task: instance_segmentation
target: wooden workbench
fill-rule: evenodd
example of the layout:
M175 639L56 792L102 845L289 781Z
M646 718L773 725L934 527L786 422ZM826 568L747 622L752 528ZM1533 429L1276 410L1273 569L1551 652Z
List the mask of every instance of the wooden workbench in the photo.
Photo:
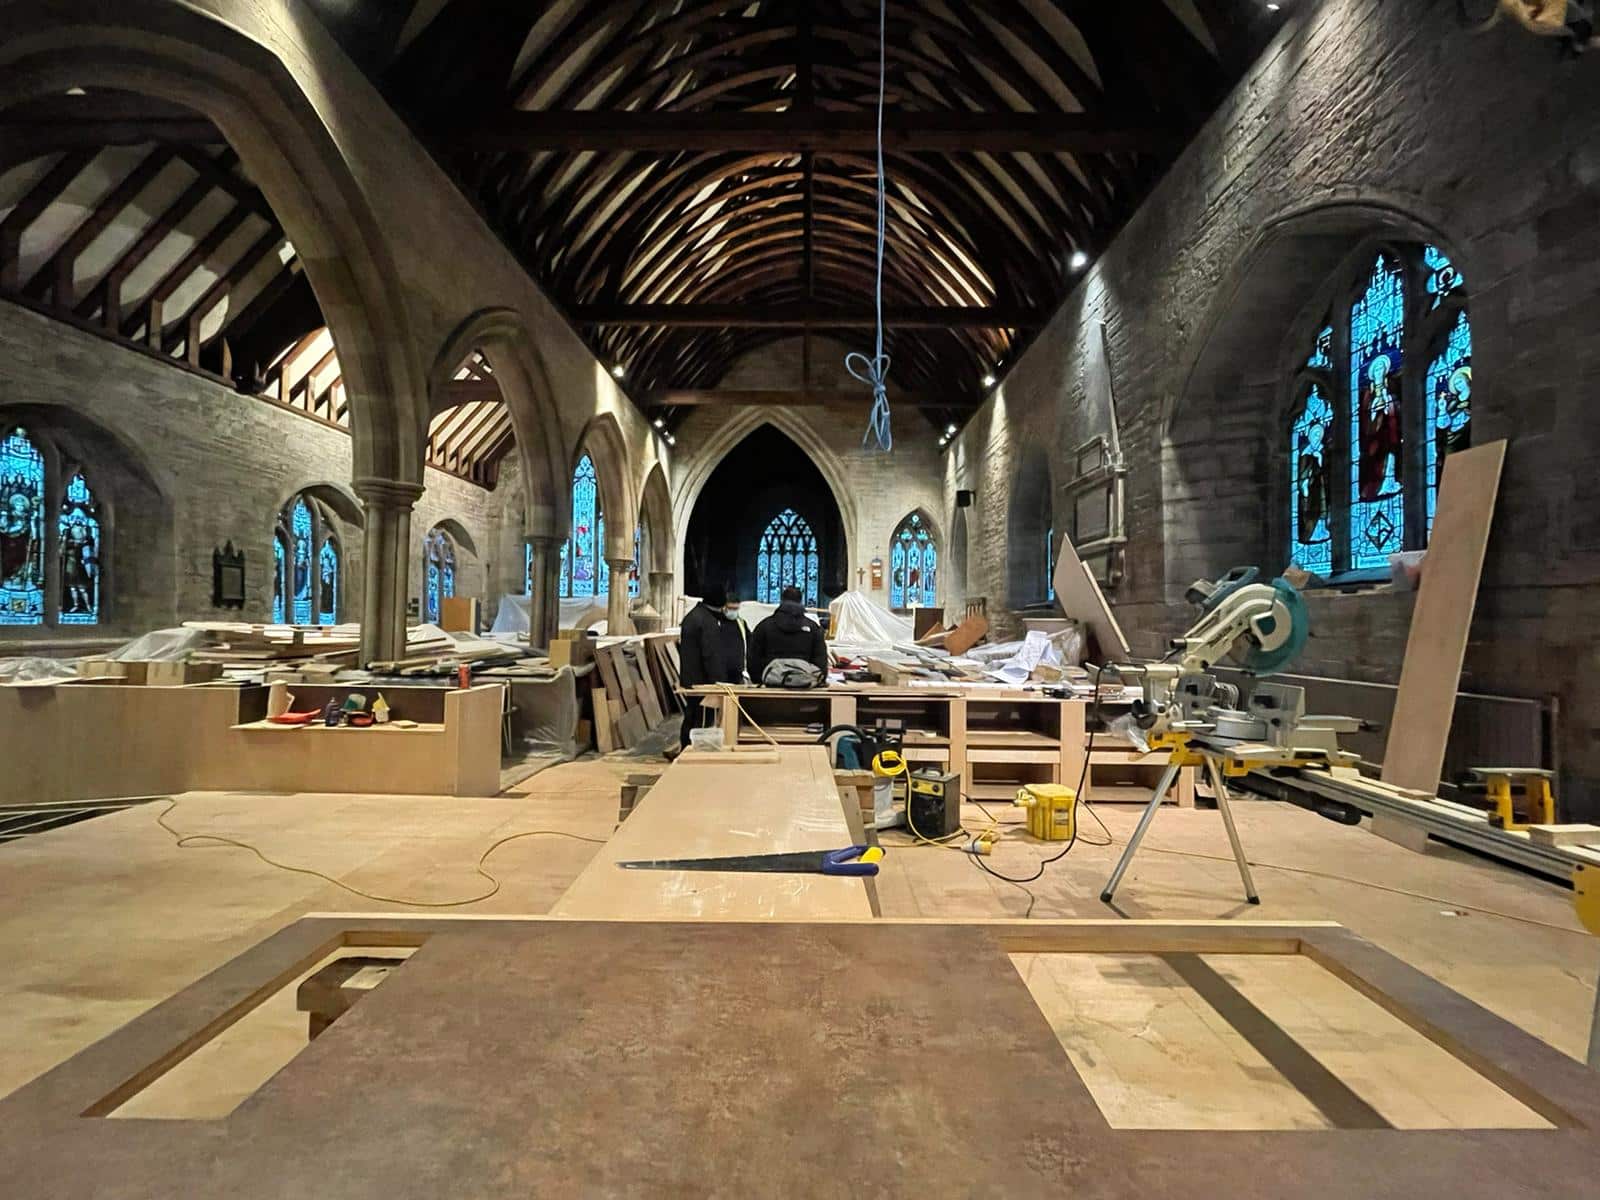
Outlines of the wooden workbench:
M719 919L869 919L873 916L870 893L861 879L805 875L625 870L615 864L629 860L757 854L840 848L855 841L823 746L782 749L776 762L695 762L685 756L668 768L551 911L554 915L579 918L647 920L664 917Z
M1089 702L1080 699L1058 700L1037 691L1000 687L893 687L876 684L835 684L823 689L796 691L745 685L726 689L712 685L690 688L718 718L727 744L756 745L766 741L751 721L781 744L814 744L821 729L841 724L871 726L882 720L901 720L905 727L905 756L912 766L934 765L961 776L964 795L978 801L1008 802L1025 781L1078 785L1089 749L1085 723ZM1085 790L1090 801L1129 800L1145 804L1168 759L1166 753L1141 753L1128 743L1102 732L1096 733ZM1181 770L1172 799L1185 808L1194 804L1195 770Z
M1591 1194L1600 1153L1600 1086L1583 1066L1341 928L1323 925L1112 921L752 923L457 919L372 914L302 919L0 1102L0 1177L7 1200L335 1197L380 1200L634 1194L749 1197L830 1195L1139 1197L1143 1200L1325 1200L1336 1197L1478 1200ZM1538 1113L1551 1129L1409 1129L1344 1126L1326 1130L1254 1132L1111 1128L1013 964L1013 955L1050 954L1297 955L1312 959ZM422 948L224 1119L104 1120L104 1116L335 949L377 945Z

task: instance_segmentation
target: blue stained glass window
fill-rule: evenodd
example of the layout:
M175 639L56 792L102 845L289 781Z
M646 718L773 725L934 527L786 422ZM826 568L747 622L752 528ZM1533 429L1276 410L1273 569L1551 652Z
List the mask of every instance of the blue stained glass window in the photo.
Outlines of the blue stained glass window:
M64 490L58 521L58 550L61 569L59 623L65 625L93 625L99 622L101 605L101 525L95 498L81 471L74 471Z
M308 625L312 623L313 610L312 519L309 506L303 498L296 501L292 509L290 526L293 540L292 587L292 619L296 625Z
M1460 289L1464 284L1464 279L1449 258L1436 246L1428 245L1423 248L1424 266L1427 272L1427 291L1430 297L1429 311L1438 309L1446 297Z
M629 598L636 598L640 595L641 583L642 535L642 526L636 524L634 536L633 557L629 575Z
M524 594L531 596L533 592L532 567L532 547L530 543L525 546L525 590Z
M608 587L602 585L606 568L603 557L603 515L600 511L597 477L591 458L585 453L578 462L573 479L571 532L561 551L560 596L565 597L589 597L606 594Z
M914 513L906 517L896 529L890 549L890 606L897 609L915 606L932 606L936 604L938 556L937 547L920 514Z
M1430 535L1434 519L1439 481L1445 456L1470 445L1472 381L1472 339L1470 322L1466 310L1458 312L1444 346L1431 362L1425 383L1427 444L1427 522Z
M278 625L287 623L286 595L288 590L287 581L287 565L289 557L284 538L280 535L274 535L274 577L273 622Z
M45 514L44 463L40 452L23 428L15 427L0 443L0 625L35 625L44 622L44 572Z
M1405 285L1401 264L1385 253L1379 255L1365 291L1352 307L1351 316L1351 434L1352 500L1350 506L1351 567L1356 570L1387 567L1389 555L1404 548L1405 518L1402 376L1405 326Z
M434 528L426 537L424 543L424 576L423 619L431 623L437 623L441 617L442 599L455 596L455 560L452 540L441 528Z
M599 511L597 503L597 514L595 520L595 536L594 557L596 581L594 592L596 597L609 596L610 586L610 567L605 557L605 520L603 511Z
M1319 385L1312 384L1295 413L1292 427L1290 468L1291 488L1291 560L1305 570L1324 576L1332 575L1333 568L1332 515L1329 469L1330 434L1333 422L1333 410Z
M334 540L330 537L324 539L318 558L320 590L318 621L322 624L336 624L338 619L340 580L340 555Z
M793 586L801 589L804 603L811 605L819 604L819 558L817 541L809 524L792 509L785 509L768 524L758 545L756 600L761 603L778 603L785 587Z
M1056 595L1053 581L1055 552L1053 527L1048 527L1045 536L1044 561L1046 600L1050 602L1054 602Z
M1307 368L1318 370L1331 370L1333 365L1332 356L1334 328L1331 324L1324 327L1317 336L1313 351L1307 361Z

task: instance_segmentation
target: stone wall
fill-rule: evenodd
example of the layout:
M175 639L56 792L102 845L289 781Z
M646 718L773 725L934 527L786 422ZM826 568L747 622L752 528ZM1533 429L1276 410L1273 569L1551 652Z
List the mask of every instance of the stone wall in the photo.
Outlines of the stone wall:
M0 423L19 420L57 440L64 434L84 444L88 479L114 514L103 621L98 627L8 629L0 643L0 654L93 647L187 619L234 619L235 610L212 608L212 550L229 541L245 552L248 601L239 618L270 621L272 597L272 533L277 513L289 497L307 487L338 491L359 512L351 488L351 440L348 434L110 340L77 329L12 303L0 303ZM505 488L491 491L430 468L413 518L413 597L420 592L420 538L431 525L449 519L464 528L479 552L462 560L457 591L495 602L506 587L522 590L520 549L513 572L505 563L507 539L520 542L520 488L514 466ZM361 540L346 533L342 619L359 621L362 587Z
M1324 0L1296 5L1284 29L1022 357L955 444L946 487L975 489L968 570L972 590L1006 597L1012 481L1026 446L1050 446L1058 516L1071 451L1104 427L1086 385L1090 344L1104 322L1128 474L1128 575L1112 595L1137 652L1153 652L1189 621L1181 593L1192 577L1249 561L1277 571L1284 563L1286 364L1306 341L1335 264L1373 237L1434 241L1447 248L1467 276L1474 329L1474 442L1509 438L1509 454L1462 687L1495 694L1560 697L1561 794L1568 817L1600 812L1600 666L1590 623L1600 608L1600 519L1590 483L1600 432L1590 384L1600 357L1592 326L1600 295L1600 225L1593 219L1600 191L1600 76L1590 63L1559 62L1552 44L1503 28L1488 36L1467 36L1447 0ZM1358 594L1313 597L1314 639L1298 670L1393 682L1405 648L1411 597L1372 587Z

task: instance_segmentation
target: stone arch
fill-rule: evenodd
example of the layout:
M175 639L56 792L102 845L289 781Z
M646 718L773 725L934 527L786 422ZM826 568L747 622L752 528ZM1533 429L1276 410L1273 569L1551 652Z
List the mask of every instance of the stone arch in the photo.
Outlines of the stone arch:
M935 602L944 603L948 596L948 584L946 580L946 556L948 552L948 544L939 523L926 506L916 505L894 520L884 538L886 580L892 570L892 557L895 536L903 525L914 516L919 517L923 525L927 530L934 547L938 569L935 584ZM886 595L890 589L886 586Z
M947 619L966 603L968 587L968 562L969 548L968 509L957 507L952 517L949 547L945 554L945 585L948 589L945 602Z
M351 488L347 485L327 480L317 480L295 488L283 496L278 507L280 511L296 496L305 495L314 498L328 507L341 520L357 530L364 526L364 511L359 500Z
M673 572L676 547L672 517L672 502L664 464L658 461L654 464L646 478L642 491L639 520L645 531L646 562L640 566L649 573L669 573Z
M445 408L444 393L464 359L475 349L481 350L491 367L514 428L524 484L526 531L528 535L564 537L570 517L570 504L565 502L572 475L562 452L563 438L553 391L546 368L521 315L511 308L490 308L474 313L452 332L434 360L429 375L429 414Z
M1162 401L1160 457L1164 520L1187 531L1184 539L1163 539L1160 559L1163 593L1174 603L1190 580L1250 562L1272 570L1282 565L1288 517L1279 502L1288 486L1288 457L1277 450L1295 397L1293 384L1324 317L1344 300L1364 261L1385 246L1433 244L1444 250L1472 283L1476 277L1471 248L1456 245L1431 215L1420 214L1393 196L1343 196L1288 209L1255 230L1215 295L1188 350L1179 387ZM1478 379L1491 386L1495 372L1480 369L1495 345L1476 324L1473 347ZM1219 478L1214 463L1227 460L1229 469ZM1490 389L1474 387L1476 402Z
M792 440L810 459L827 482L844 524L846 538L847 576L849 564L857 562L861 539L858 513L842 462L805 422L784 409L745 409L716 430L672 484L674 545L673 569L679 581L685 578L684 550L689 522L698 499L712 473L747 436L763 425L770 425Z
M633 558L635 524L640 516L639 498L633 486L626 442L616 416L610 412L602 412L590 419L579 436L565 477L569 488L573 471L582 455L588 453L595 468L603 512L608 515L604 553L606 559Z
M403 304L404 284L362 190L316 110L283 63L271 51L210 14L156 0L124 0L114 20L67 5L40 5L25 13L9 12L8 36L0 47L0 109L33 96L59 94L84 82L156 96L188 106L214 122L270 204L299 255L334 339L350 399L354 477L420 485L429 418Z
M454 517L445 517L433 522L428 531L441 530L449 536L457 548L475 557L479 554L476 541L463 523Z

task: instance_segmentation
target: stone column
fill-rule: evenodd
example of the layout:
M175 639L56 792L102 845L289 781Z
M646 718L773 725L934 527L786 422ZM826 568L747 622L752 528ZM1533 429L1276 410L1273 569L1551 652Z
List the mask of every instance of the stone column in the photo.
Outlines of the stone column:
M630 599L629 594L629 574L632 568L632 555L618 558L609 558L605 560L609 568L611 585L608 597L607 612L608 634L612 636L624 636L633 632L633 627L628 615Z
M404 657L406 638L406 612L411 560L421 549L411 544L411 518L413 506L424 490L420 484L376 478L355 479L354 488L363 505L363 592L361 646L361 662L392 660Z
M531 550L530 579L530 644L539 647L548 647L559 621L559 607L556 595L561 539L553 536L533 535L526 539Z
M653 607L662 615L664 629L674 624L673 605L675 600L674 589L674 572L651 571L648 576Z

